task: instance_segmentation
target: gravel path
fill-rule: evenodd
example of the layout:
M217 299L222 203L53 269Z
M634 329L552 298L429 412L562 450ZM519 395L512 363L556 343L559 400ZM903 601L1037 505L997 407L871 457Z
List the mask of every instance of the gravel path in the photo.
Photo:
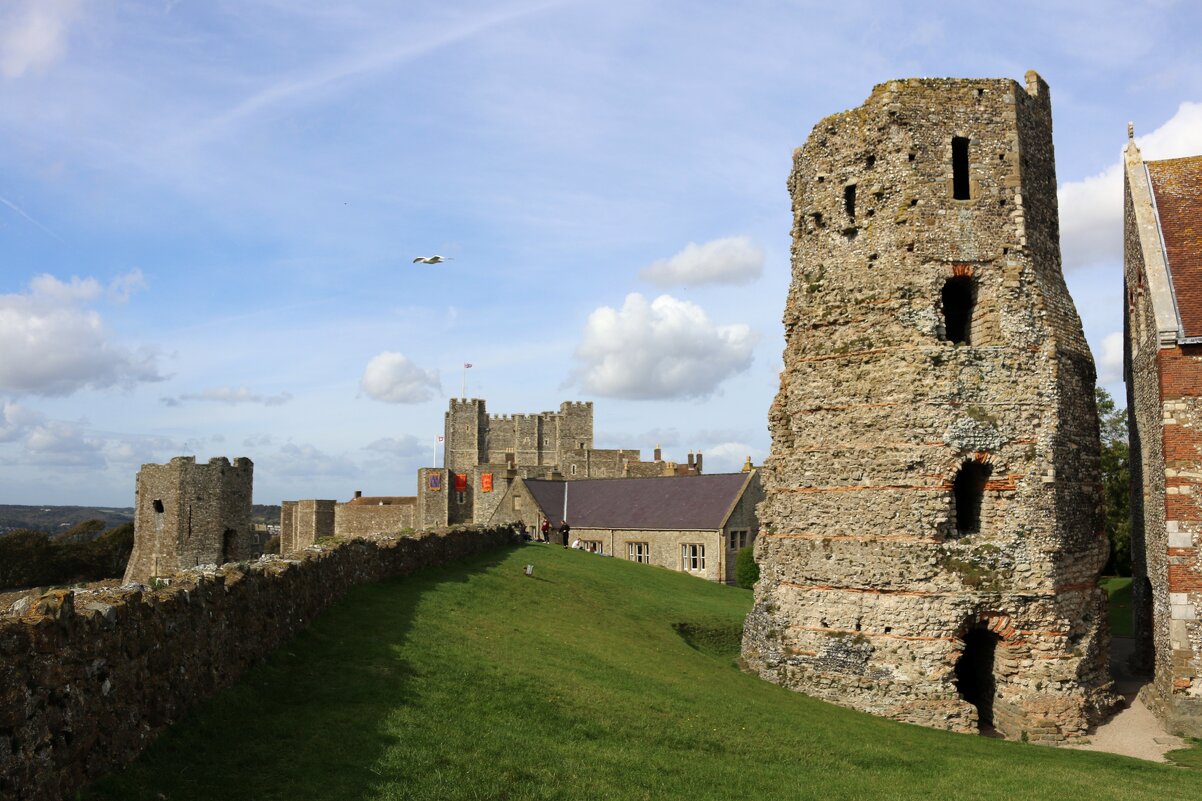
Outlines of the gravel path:
M1148 677L1132 675L1127 668L1127 658L1132 653L1134 642L1129 638L1114 637L1112 641L1111 664L1112 674L1115 678L1115 688L1122 696L1125 703L1116 714L1103 723L1090 735L1088 744L1066 746L1074 749L1109 752L1157 762L1165 762L1164 754L1170 751L1188 746L1183 739L1169 734L1138 697L1139 689L1148 683Z

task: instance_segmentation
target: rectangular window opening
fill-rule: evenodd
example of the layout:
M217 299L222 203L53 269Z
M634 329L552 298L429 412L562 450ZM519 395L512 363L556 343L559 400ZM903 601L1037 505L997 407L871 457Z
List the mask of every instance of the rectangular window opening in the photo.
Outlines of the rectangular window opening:
M628 560L635 561L641 563L649 563L649 543L645 542L628 542Z
M844 187L844 199L845 209L848 217L854 220L856 212L856 185L852 184Z
M953 190L953 198L959 200L970 200L969 162L968 151L969 139L965 137L952 137Z

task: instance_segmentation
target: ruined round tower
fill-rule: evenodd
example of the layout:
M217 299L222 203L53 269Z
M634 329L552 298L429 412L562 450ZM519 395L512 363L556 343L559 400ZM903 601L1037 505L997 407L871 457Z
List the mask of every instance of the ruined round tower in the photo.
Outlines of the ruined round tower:
M963 731L994 727L1008 738L1053 742L1080 735L1111 705L1106 598L1096 581L1108 555L1102 517L1094 364L1061 272L1050 103L1048 85L1032 71L1023 86L1011 80L913 79L879 84L863 106L822 120L796 155L789 183L794 212L792 281L784 315L786 343L780 389L769 414L773 446L764 468L766 494L755 552L762 571L742 644L747 663L767 679L829 701L914 723Z

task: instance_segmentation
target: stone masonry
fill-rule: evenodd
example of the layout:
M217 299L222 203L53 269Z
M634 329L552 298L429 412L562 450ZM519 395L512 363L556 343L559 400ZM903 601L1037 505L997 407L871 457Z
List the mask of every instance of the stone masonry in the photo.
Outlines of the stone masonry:
M227 458L219 457L199 466L191 456L174 458L166 465L144 464L136 477L134 546L123 581L144 583L199 565L216 565L254 558L252 515L253 464L249 458L237 458L232 465Z
M836 703L922 725L972 732L991 726L1008 738L1052 742L1082 735L1114 702L1107 666L1109 643L1105 595L1096 582L1108 554L1102 521L1094 365L1060 268L1049 86L1032 71L1023 86L1011 80L900 79L877 86L863 106L822 120L796 155L789 183L794 212L793 276L784 316L786 344L780 390L769 413L773 448L764 468L766 494L756 552L762 571L742 645L747 663L767 679Z
M1153 682L1143 690L1144 700L1172 731L1202 737L1202 499L1202 156L1145 163L1130 131L1125 154L1124 232L1126 320L1125 329L1125 373L1131 440L1133 601L1137 666L1153 671Z

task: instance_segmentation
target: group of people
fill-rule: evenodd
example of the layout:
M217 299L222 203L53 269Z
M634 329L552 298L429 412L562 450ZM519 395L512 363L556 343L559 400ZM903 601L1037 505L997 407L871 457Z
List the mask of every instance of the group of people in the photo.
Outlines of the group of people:
M537 541L549 543L551 540L551 525L549 520L544 518L541 524ZM560 525L557 530L560 536L561 542L564 548L569 547L569 539L571 530L570 526L566 520L562 520ZM532 540L524 522L518 522L518 534L525 540ZM571 547L579 547L579 539L572 543Z

